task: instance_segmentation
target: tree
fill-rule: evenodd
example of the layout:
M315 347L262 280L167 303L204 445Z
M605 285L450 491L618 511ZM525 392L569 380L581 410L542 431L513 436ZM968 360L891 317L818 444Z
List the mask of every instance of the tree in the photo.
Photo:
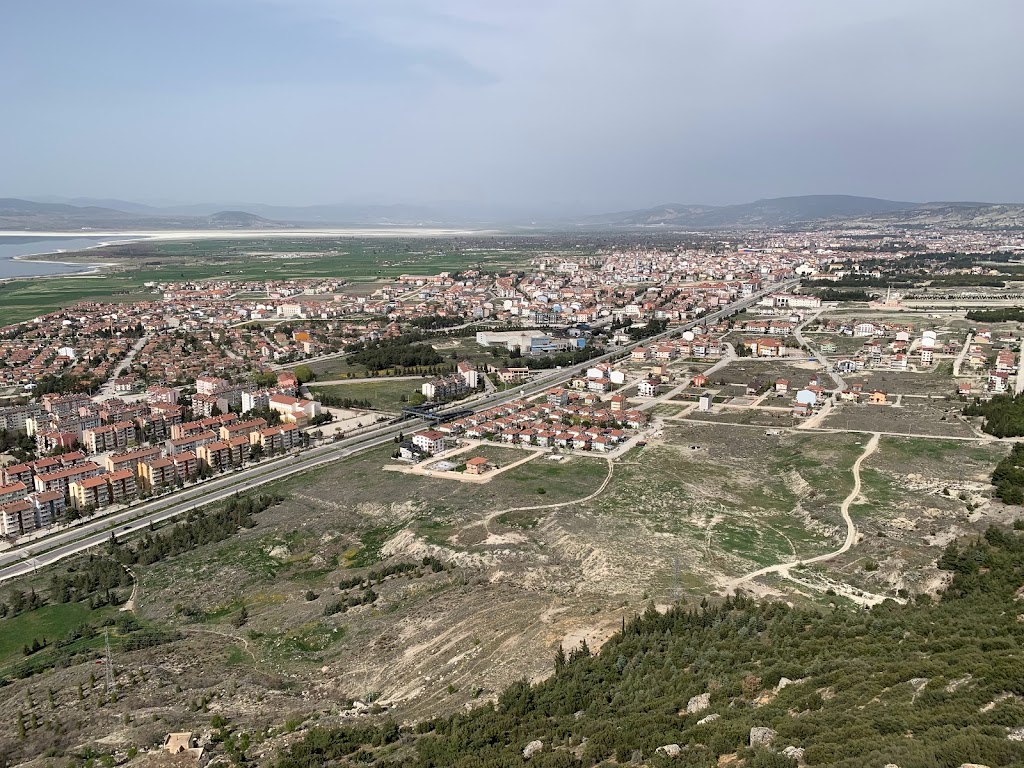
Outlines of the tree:
M314 380L315 379L315 375L312 370L308 365L303 364L297 366L292 370L297 380L300 384L304 384Z

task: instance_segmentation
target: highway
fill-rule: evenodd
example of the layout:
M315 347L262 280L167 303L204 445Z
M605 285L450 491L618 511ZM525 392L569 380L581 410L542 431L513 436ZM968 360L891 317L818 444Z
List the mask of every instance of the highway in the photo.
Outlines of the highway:
M422 420L411 420L382 426L343 440L314 447L292 456L240 470L148 503L134 506L128 509L29 543L0 554L0 582L21 576L75 554L106 543L112 532L119 538L129 536L139 530L229 497L393 441L399 432L407 432L421 425ZM453 404L451 410L463 410L471 403L482 409L489 408L539 393L558 382L578 374L597 363L627 356L637 346L648 345L708 322L713 322L736 313L768 294L787 290L800 281L796 279L773 285L737 302L656 335L618 348L571 367L546 371L522 386L502 393L492 394Z

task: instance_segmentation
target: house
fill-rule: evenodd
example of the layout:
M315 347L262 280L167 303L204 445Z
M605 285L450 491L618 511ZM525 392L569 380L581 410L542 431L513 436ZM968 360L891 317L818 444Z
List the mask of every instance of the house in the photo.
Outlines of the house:
M412 442L414 446L418 448L423 452L432 455L440 453L444 450L444 434L435 430L425 430L414 434Z
M546 402L550 405L563 407L568 404L568 392L562 388L556 388L549 390L546 394Z
M204 763L204 748L198 745L198 738L191 732L173 732L166 735L162 748L168 755L186 757L191 759L196 766Z
M296 424L285 424L280 426L257 430L250 433L248 438L252 446L259 445L265 454L269 455L291 450L301 444L302 434Z
M1006 349L997 352L996 359L996 371L1003 372L1013 372L1017 370L1016 355L1012 350Z
M642 380L638 385L638 395L641 397L656 397L660 392L661 383L659 379L650 378L650 379Z
M1009 372L1003 371L990 371L988 378L988 389L993 392L999 393L1006 392L1009 388L1009 380L1010 376Z
M55 491L39 493L32 493L27 498L34 508L37 527L45 527L62 516L66 508L65 494Z
M25 531L35 527L31 505L25 498L0 505L0 535L7 536L19 536Z
M782 378L778 378L775 383L775 392L780 395L786 394L789 390L789 380Z
M171 486L175 482L176 474L174 461L170 458L164 457L159 457L139 464L137 472L144 490L151 493L155 490Z
M469 459L466 463L466 474L477 475L481 475L493 468L485 457L478 457L480 456Z
M882 405L888 403L887 395L885 392L878 390L873 390L868 397L868 403Z
M783 356L784 347L780 340L772 338L766 338L755 341L751 341L746 345L750 348L753 355L764 358L775 358Z
M497 377L502 384L510 384L519 383L525 381L529 378L530 369L526 367L509 367L497 370Z
M135 471L123 469L100 476L107 481L111 504L123 504L134 500L138 497Z
M691 383L694 388L702 388L706 386L708 382L708 377L700 372L692 378Z

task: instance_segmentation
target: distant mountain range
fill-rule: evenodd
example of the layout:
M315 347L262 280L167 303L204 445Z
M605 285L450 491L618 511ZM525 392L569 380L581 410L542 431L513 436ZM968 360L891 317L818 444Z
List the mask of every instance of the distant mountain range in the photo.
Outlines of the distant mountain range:
M729 206L664 205L648 209L587 217L575 223L580 227L625 229L658 227L691 230L747 230L836 226L848 228L890 226L972 228L1024 228L1024 205L963 202L918 203L842 195L811 195L758 200L754 202Z
M291 207L238 203L158 207L114 199L48 198L44 200L0 199L0 230L81 230L85 229L158 230L191 229L256 229L296 227L353 226L374 227L457 226L586 231L668 229L689 231L900 227L919 228L1024 229L1024 205L975 202L944 202L920 203L841 195L811 195L758 200L750 203L721 206L668 204L646 209L577 217L543 217L528 211L511 211L455 204L439 204L435 206L389 205L326 205Z
M218 211L205 215L183 215L166 212L137 204L131 204L136 210L122 210L105 206L42 202L13 198L0 198L0 229L7 230L78 231L93 229L141 230L243 228L264 228L282 226L257 215L242 211Z

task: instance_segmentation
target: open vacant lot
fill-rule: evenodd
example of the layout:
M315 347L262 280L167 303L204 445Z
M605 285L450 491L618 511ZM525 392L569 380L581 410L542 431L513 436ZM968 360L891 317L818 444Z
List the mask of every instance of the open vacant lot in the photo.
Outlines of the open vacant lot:
M816 374L821 374L821 365L808 362L787 362L780 360L762 360L746 358L733 361L710 376L709 386L720 383L741 385L745 388L749 383L756 382L772 385L779 377L789 381L791 388L796 389L805 385Z
M411 378L397 377L393 379L386 378L370 380L360 380L329 385L320 385L312 384L310 388L314 395L324 394L335 398L369 402L369 407L379 410L398 412L407 403L410 396L419 393L422 385L430 379L422 377Z
M900 406L841 403L836 405L819 426L826 428L859 430L957 437L976 437L977 433L959 416L963 408L960 403L941 400L928 400L905 398Z

